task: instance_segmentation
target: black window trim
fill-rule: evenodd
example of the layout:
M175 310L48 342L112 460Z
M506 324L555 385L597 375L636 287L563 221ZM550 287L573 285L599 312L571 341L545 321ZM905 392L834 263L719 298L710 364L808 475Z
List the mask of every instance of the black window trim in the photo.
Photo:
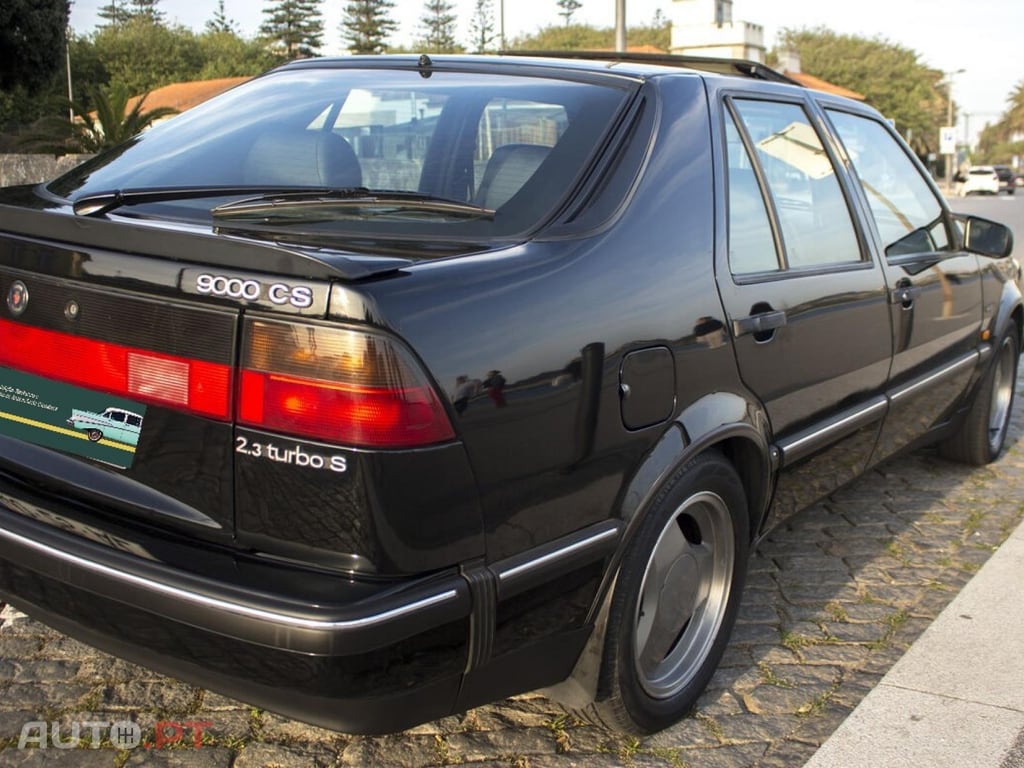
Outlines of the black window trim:
M788 279L856 271L870 271L876 267L872 248L863 229L864 221L860 211L862 190L852 190L848 184L850 167L845 152L840 156L831 124L825 121L815 100L802 95L772 94L741 90L724 90L720 96L724 106L721 121L723 157L724 161L723 175L726 181L725 202L728 207L728 150L725 144L725 110L732 117L751 162L767 209L776 249L781 261L780 269L776 271L735 274L729 269L729 274L735 285L746 285ZM832 165L844 199L861 256L861 260L794 268L789 263L781 233L781 226L773 196L764 197L767 186L760 160L753 149L753 142L734 105L735 100L755 101L788 104L801 108L819 139ZM727 218L726 237L729 231Z
M829 133L833 136L848 172L856 196L864 212L864 222L870 233L880 260L885 259L891 266L895 263L886 254L886 245L883 241L874 216L855 165L849 156L840 134L829 114L831 112L840 112L850 116L868 120L878 125L893 139L900 150L920 176L938 204L945 227L949 250L944 258L954 254L963 249L961 233L954 224L952 213L945 198L939 191L927 170L891 124L881 116L865 110L858 110L845 103L822 99L818 104Z

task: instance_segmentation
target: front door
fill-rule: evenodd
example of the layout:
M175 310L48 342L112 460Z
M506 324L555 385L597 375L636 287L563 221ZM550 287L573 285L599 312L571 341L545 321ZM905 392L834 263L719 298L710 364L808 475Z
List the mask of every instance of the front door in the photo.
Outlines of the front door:
M724 102L728 213L726 254L720 255L717 273L720 293L731 325L741 378L762 402L768 414L781 466L771 517L775 520L825 495L862 472L874 446L886 408L884 393L892 355L888 296L881 268L871 260L851 216L849 204L829 156L803 102L731 97Z
M892 406L873 461L885 459L949 417L959 403L977 366L982 322L982 289L976 256L962 251L946 211L914 162L884 124L871 117L828 108L827 113L856 172L874 223L876 245L887 279L894 340L894 358L888 391Z

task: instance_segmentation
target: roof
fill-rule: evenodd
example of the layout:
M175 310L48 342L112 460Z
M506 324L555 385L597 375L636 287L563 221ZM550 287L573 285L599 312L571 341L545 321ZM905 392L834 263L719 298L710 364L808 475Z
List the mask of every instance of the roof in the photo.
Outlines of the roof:
M866 97L862 94L832 83L805 72L797 72L783 71L784 75L794 81L807 88L857 100L864 101Z
M176 83L155 89L145 96L144 109L150 110L162 107L169 107L181 113L251 78L247 77L229 77L208 80ZM134 96L127 102L126 111L133 109L142 96Z
M623 52L601 50L535 51L523 50L510 50L502 53L508 57L542 57L558 60L593 61L609 61L660 66L682 67L719 74L730 75L790 84L800 84L795 80L756 61L730 58L685 55L660 52L652 53L631 51Z

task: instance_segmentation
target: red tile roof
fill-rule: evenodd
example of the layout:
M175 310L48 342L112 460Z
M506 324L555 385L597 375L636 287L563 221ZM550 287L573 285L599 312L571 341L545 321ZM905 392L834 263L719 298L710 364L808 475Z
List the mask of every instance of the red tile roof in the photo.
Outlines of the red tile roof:
M863 101L866 97L862 94L834 84L817 77L804 72L794 72L784 71L783 74L793 80L808 88L825 92L844 97Z
M249 79L248 77L230 77L209 80L177 83L161 87L150 92L145 100L143 110L151 110L160 107L169 107L181 112L185 111ZM130 111L142 96L136 96L131 98L126 106L126 111Z

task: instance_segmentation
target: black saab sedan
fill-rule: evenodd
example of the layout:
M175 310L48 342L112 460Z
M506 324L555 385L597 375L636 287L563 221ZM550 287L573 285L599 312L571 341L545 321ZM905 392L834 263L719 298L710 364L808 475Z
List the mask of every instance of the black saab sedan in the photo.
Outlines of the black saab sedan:
M0 205L0 595L33 616L106 651L292 717L352 733L396 730L534 688L606 725L642 734L666 727L686 714L714 672L734 624L750 551L771 526L901 450L935 441L949 457L980 465L996 459L1004 445L1020 348L1022 305L1009 231L998 223L952 214L925 171L882 116L862 104L799 88L762 66L730 61L404 56L299 61L270 72L113 149L48 184L3 190Z

